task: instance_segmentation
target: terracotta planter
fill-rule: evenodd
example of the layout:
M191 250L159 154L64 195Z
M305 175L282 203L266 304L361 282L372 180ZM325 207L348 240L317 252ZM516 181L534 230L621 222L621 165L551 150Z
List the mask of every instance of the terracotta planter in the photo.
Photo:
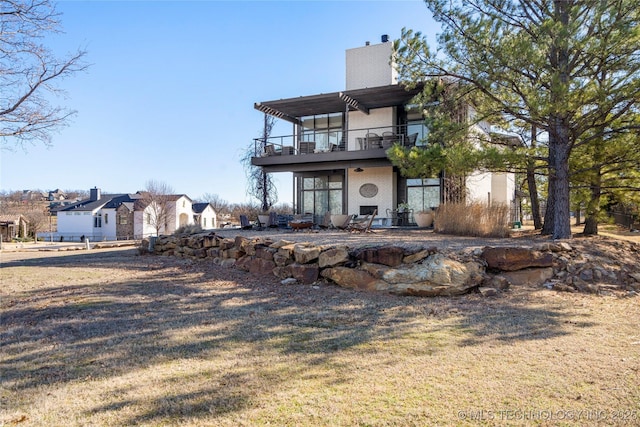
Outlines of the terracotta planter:
M434 214L431 212L419 212L415 214L415 220L418 227L430 227L433 223L434 218Z

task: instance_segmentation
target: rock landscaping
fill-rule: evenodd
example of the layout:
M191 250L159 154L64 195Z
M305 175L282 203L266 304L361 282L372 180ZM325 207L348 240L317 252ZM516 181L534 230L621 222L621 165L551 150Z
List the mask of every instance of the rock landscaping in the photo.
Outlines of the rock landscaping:
M603 238L585 239L557 242L547 241L529 242L525 245L469 247L456 250L433 246L390 244L350 247L346 245L293 241L268 237L250 237L244 236L226 237L209 232L191 235L158 237L153 244L153 253L160 255L206 260L222 267L237 269L258 275L275 275L285 284L311 284L321 281L327 281L348 288L416 296L452 296L477 291L486 296L492 296L513 286L543 286L560 291L604 294L617 293L636 295L640 292L640 244Z

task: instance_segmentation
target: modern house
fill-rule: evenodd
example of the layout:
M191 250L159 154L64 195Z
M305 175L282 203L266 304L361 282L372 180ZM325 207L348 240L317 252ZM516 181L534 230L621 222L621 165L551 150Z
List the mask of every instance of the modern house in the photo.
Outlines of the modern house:
M262 167L265 172L293 172L295 213L313 213L318 221L328 210L333 214L366 214L376 209L382 223L390 224L397 219L398 205L408 204L411 210L416 211L439 206L443 201L443 178L422 179L401 176L387 157L386 150L397 142L408 147L421 144L426 132L422 111L410 102L422 89L421 85L409 90L398 82L397 73L391 62L393 44L383 35L381 44L369 44L346 51L346 87L344 91L255 103L254 108L263 113L291 123L293 127L292 134L255 140L256 151L251 164ZM514 204L515 187L513 174L479 173L469 176L466 183L468 198L497 203ZM485 134L489 138L490 126L477 126L474 131Z
M196 204L198 212L194 211L192 199L185 195L168 195L162 197L162 202L153 201L142 192L131 194L116 194L102 195L99 188L92 188L88 199L82 200L59 210L57 216L57 232L56 239L71 241L86 238L92 241L138 239L158 234L171 234L180 227L202 221L213 225L206 228L213 228L217 222L215 212L209 203Z

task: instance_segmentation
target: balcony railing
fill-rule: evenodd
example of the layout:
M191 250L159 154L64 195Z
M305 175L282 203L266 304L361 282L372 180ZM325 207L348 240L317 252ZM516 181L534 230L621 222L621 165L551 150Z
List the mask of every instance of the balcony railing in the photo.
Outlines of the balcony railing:
M254 157L260 157L280 155L301 155L341 151L358 151L376 149L387 149L397 143L407 147L415 146L418 142L418 133L407 134L407 126L388 126L372 128L352 129L345 131L321 131L305 130L302 134L270 137L266 139L254 138Z

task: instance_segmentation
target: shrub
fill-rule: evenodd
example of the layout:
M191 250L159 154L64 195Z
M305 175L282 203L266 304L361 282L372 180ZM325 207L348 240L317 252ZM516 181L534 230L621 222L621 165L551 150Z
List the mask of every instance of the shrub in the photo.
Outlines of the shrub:
M203 231L202 227L198 224L188 224L190 225L185 225L177 229L174 233L174 235L189 234L194 234L199 233Z
M488 237L508 237L510 232L509 215L509 207L504 204L494 204L490 206L485 203L479 202L472 202L470 203L447 203L439 206L436 212L434 231L439 233L465 236Z

